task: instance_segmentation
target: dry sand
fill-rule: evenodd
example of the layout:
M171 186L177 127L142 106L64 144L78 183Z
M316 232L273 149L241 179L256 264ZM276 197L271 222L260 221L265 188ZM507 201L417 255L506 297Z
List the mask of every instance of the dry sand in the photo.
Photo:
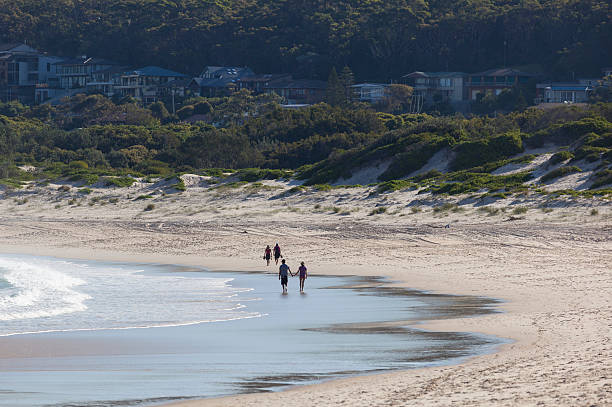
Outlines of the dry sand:
M302 194L282 198L278 194L289 186L268 181L268 188L207 190L205 180L191 179L192 188L182 194L155 194L153 189L139 184L128 190L97 190L85 198L73 191L58 193L56 185L29 188L17 194L5 194L0 201L0 252L20 252L78 258L196 264L216 269L268 271L261 258L265 244L280 243L290 264L305 260L315 279L317 274L385 275L404 286L443 293L481 295L503 299L502 313L473 318L437 321L424 325L433 330L483 332L514 340L494 354L476 357L461 365L413 370L337 380L310 386L298 386L286 391L179 403L174 406L317 406L328 405L367 406L500 406L535 405L562 406L612 406L612 206L609 201L589 199L552 200L531 196L494 201L487 212L470 203L460 209L432 210L441 200L408 192L368 197L367 190L357 189ZM370 210L383 206L388 210L385 214L370 216ZM153 193L152 199L133 200L142 193ZM530 207L527 213L512 212L519 207ZM152 211L142 211L149 202L156 206Z

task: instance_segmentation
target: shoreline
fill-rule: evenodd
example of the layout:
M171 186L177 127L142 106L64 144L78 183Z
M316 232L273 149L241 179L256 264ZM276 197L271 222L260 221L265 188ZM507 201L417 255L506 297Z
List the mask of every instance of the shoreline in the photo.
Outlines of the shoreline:
M499 315L508 311L501 308L510 303L506 299L454 292L446 292L411 286L408 281L395 279L394 275L389 272L376 275L366 274L370 270L356 269L351 266L345 266L337 269L335 274L327 273L311 273L314 278L318 275L335 277L348 277L353 276L367 278L384 279L389 281L381 281L380 286L388 288L398 287L416 290L425 293L456 296L467 295L490 300L496 311L489 314L413 321L409 321L403 326L430 332L452 332L490 336L501 339L502 343L491 345L493 352L467 356L457 363L453 362L439 366L433 366L408 369L392 369L385 371L349 375L345 377L329 378L313 384L293 384L266 394L297 392L304 388L316 388L320 386L358 382L372 376L391 376L408 372L452 367L469 363L472 359L490 356L503 351L503 347L510 345L518 341L517 339L500 336L496 334L478 331L453 330L450 326L461 326L460 320ZM248 259L231 259L232 266L228 267L225 258L215 258L202 261L196 256L177 256L165 254L154 254L140 255L101 251L83 253L81 249L69 248L51 250L40 247L31 247L23 249L0 244L0 253L42 256L71 260L117 262L134 264L191 266L214 272L262 273L275 274L275 272L262 270L258 267L246 266ZM262 392L254 392L207 398L189 398L185 400L155 405L174 407L222 406L238 404L245 398L260 396Z
M423 336L427 340L456 342L444 351L432 343L424 355L417 353L407 358L398 355L397 361L412 364L430 364L434 366L451 366L475 356L493 353L502 344L502 339L462 332L433 332L423 329L422 323L432 320L443 320L459 313L463 319L497 312L498 301L494 299L469 296L451 296L428 293L393 286L384 278L376 276L344 276L319 274L316 288L330 290L348 290L358 295L362 292L372 294L376 297L406 297L424 304L425 313L410 319L400 320L390 316L382 319L368 319L361 322L349 322L341 319L318 327L314 325L304 327L299 330L340 334L344 333ZM19 333L3 335L5 349L0 354L3 359L39 357L47 352L56 352L55 347L63 340L77 345L79 336L84 330L88 333L101 332L103 339L96 340L107 349L110 343L104 343L113 332L145 328L180 328L187 325L201 325L201 323L162 326L74 329ZM366 376L399 372L412 367L377 367L373 366L363 371L355 370L338 371L319 375L315 380L307 380L308 384L300 384L309 373L297 369L294 373L286 375L287 384L266 386L265 381L273 377L271 372L263 376L257 376L239 383L236 393L228 395L212 395L205 398L175 395L164 397L145 397L143 402L148 405L150 399L185 401L205 400L266 392L277 392L311 385L316 386L323 383ZM55 252L53 256L42 255L39 250L11 250L4 246L0 252L3 256L21 255L34 258L50 258L62 261L97 262L107 265L170 269L183 273L212 272L218 275L231 274L238 279L243 277L238 274L259 275L262 279L264 273L254 271L245 265L244 270L215 270L192 262L180 264L176 258L165 258L174 262L151 263L141 259L127 263L112 257L111 253L100 252L97 256L81 254L78 259ZM19 345L23 340L29 350L22 354ZM47 350L41 353L28 353L42 346ZM63 346L61 353L64 357L71 355L67 351ZM332 277L334 282L328 284L325 277ZM54 351L47 348L49 341ZM17 339L11 336L22 337Z
M512 343L501 345L495 353L471 358L460 365L436 367L338 379L315 385L301 385L279 392L250 394L169 404L184 407L239 405L243 406L398 405L413 402L423 406L446 405L514 405L537 404L570 406L609 403L610 379L606 373L612 351L609 345L612 283L608 267L612 262L612 247L607 220L593 222L592 218L563 220L553 223L531 219L510 223L457 222L450 230L441 229L440 220L430 219L437 227L410 225L404 228L376 220L359 223L338 223L330 217L297 215L295 221L265 221L267 230L275 231L268 240L278 239L284 242L286 253L294 253L291 262L306 259L313 278L318 274L384 276L395 285L444 294L473 295L502 299L497 307L504 312L479 317L429 321L416 327L434 331L475 332L513 339ZM123 261L205 266L213 271L232 269L259 272L275 272L260 263L259 247L264 220L217 219L212 215L195 224L190 217L170 221L134 219L112 220L30 219L10 217L0 224L0 251L111 261ZM311 253L323 254L315 259Z

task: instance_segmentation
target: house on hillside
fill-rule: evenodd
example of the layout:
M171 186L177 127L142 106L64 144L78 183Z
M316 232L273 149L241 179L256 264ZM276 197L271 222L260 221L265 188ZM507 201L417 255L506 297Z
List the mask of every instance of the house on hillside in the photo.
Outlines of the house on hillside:
M607 67L609 68L602 68L602 77L604 78L611 77L612 75L612 67Z
M73 94L75 90L85 91L88 83L93 80L92 73L120 66L118 63L104 59L83 56L81 57L67 59L56 63L57 75L59 82L59 88L67 90L72 90Z
M16 43L9 44L0 44L0 100L18 100L24 103L34 103L36 87L40 84L46 83L55 78L55 70L54 63L60 60L59 58L45 55L35 49L24 44Z
M254 75L254 73L249 67L231 67L207 66L202 72L199 77L193 78L189 85L189 88L193 94L206 97L226 96L238 89L237 82L241 78Z
M468 75L462 72L426 72L416 71L403 76L402 83L412 86L414 90L414 95L422 98L425 103L430 104L437 102L448 102L452 104L456 104L467 99L467 92L466 83Z
M373 83L361 83L350 86L354 93L354 99L358 101L374 104L381 102L386 96L385 91L388 88L389 84Z
M125 72L121 75L121 83L116 88L122 96L128 96L132 97L146 105L157 101L165 92L161 89L170 82L174 81L188 79L187 75L166 69L154 66L148 66L136 70Z
M239 90L245 89L250 91L255 94L265 93L267 87L268 87L275 82L287 80L291 80L292 76L289 74L255 74L240 78L236 82Z
M292 79L285 79L272 82L268 85L264 87L266 93L275 93L283 98L286 104L290 105L313 104L319 103L324 100L327 86L327 82L318 80L304 79L300 79L296 80Z
M113 66L108 68L99 70L92 72L90 77L86 84L86 92L92 94L101 94L109 98L118 93L117 87L121 85L121 76L130 69L125 66Z
M466 86L469 100L477 100L479 94L483 96L488 94L499 95L503 90L512 88L521 85L525 85L531 80L540 76L539 74L521 71L511 68L501 68L499 69L493 69L486 71L468 75L468 80Z
M570 83L540 83L536 84L536 104L543 103L583 103L588 101L590 95L594 88L589 84L592 80L584 80L585 83L578 82Z

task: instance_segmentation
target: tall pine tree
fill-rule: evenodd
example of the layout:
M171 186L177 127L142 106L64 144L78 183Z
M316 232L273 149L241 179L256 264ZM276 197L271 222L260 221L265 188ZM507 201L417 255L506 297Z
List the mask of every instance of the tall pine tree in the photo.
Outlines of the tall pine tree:
M342 70L339 77L339 81L343 89L343 93L344 95L343 99L343 104L349 104L353 101L354 97L354 92L352 87L354 84L354 75L351 69L346 65Z
M326 102L333 106L338 106L344 104L345 98L345 92L344 87L340 80L334 66L331 71L328 78L326 93Z

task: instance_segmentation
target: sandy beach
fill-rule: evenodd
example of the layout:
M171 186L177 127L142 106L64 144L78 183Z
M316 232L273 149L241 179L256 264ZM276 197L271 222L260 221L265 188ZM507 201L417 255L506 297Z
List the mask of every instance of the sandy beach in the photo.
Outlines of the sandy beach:
M273 189L255 194L243 191L213 192L193 188L182 194L155 197L155 210L143 212L144 203L133 199L140 191L101 190L82 200L82 205L66 205L68 197L55 193L57 186L51 185L0 199L0 252L59 256L73 258L147 262L204 266L213 270L269 271L261 259L264 246L279 241L290 264L305 260L314 279L317 274L385 276L402 286L439 293L476 295L502 299L501 313L472 318L433 321L418 327L441 331L480 332L513 340L494 354L476 357L460 365L422 369L336 380L312 386L298 386L283 392L251 394L215 399L181 402L173 406L311 406L330 405L375 406L415 405L428 406L518 405L595 406L612 405L612 206L608 201L580 199L547 203L532 197L496 201L488 206L499 210L485 212L469 204L461 210L436 211L437 202L423 200L416 212L408 204L416 199L410 192L389 194L367 199L363 191L336 190L312 195L277 198ZM387 212L370 216L372 209L384 205ZM513 215L512 207L529 208L519 216ZM119 203L101 205L112 196L120 197ZM27 195L27 203L16 202Z

